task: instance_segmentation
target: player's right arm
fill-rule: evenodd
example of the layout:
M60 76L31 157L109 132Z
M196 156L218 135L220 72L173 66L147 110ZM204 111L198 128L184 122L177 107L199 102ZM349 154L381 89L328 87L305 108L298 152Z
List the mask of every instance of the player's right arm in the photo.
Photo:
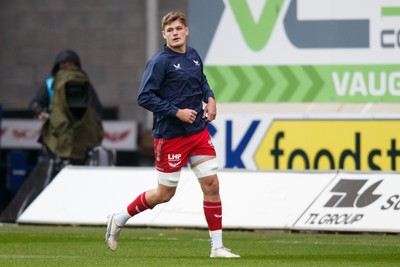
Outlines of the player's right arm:
M160 92L161 82L163 79L165 71L164 70L162 64L157 64L156 65L154 61L150 61L147 65L144 72L139 90L138 99L138 104L142 107L156 114L164 116L177 116L178 108L170 103L170 102L165 100L160 97L161 93Z
M176 112L176 117L180 119L180 120L188 123L191 124L195 121L197 114L198 113L194 110L190 109L178 109L177 114Z

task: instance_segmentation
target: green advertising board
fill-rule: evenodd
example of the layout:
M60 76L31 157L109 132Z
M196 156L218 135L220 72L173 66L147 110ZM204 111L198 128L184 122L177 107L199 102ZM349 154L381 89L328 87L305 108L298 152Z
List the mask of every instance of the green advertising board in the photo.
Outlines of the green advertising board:
M395 1L353 0L214 0L200 1L192 0L189 4L190 27L192 32L189 44L198 50L204 61L206 76L219 102L379 102L398 102L400 98L400 4Z

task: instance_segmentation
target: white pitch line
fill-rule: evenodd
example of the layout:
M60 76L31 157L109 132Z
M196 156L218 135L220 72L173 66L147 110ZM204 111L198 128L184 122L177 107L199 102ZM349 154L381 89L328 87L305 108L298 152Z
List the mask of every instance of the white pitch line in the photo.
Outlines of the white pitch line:
M55 256L49 255L24 255L6 254L2 254L1 256L0 254L0 259L69 259L86 258L82 256L67 256L53 255Z

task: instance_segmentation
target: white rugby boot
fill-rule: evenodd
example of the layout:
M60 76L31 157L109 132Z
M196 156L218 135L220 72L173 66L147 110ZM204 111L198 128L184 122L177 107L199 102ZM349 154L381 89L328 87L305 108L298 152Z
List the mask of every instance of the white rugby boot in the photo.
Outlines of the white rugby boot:
M117 248L119 236L122 228L115 223L114 218L117 215L115 214L110 214L107 218L107 230L105 236L106 242L110 250L115 251Z
M230 253L230 249L223 247L216 249L211 251L210 259L211 258L240 258L240 255L235 254L231 252Z

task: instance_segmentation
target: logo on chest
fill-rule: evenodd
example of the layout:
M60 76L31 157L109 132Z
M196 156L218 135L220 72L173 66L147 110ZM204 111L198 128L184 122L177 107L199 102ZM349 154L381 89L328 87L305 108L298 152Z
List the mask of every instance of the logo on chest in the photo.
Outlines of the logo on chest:
M180 63L175 63L177 64L173 64L173 65L175 71L179 70L182 70L182 67ZM192 60L195 66L199 67L201 66L199 61L197 60Z

